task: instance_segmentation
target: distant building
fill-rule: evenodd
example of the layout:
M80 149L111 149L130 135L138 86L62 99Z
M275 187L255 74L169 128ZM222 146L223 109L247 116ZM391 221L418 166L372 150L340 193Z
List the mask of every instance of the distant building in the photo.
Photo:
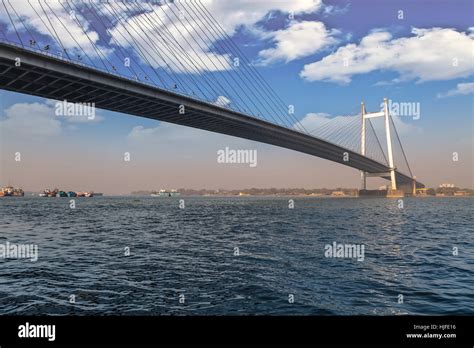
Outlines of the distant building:
M430 189L426 188L417 188L416 190L416 194L419 196L427 196L428 194L428 190Z
M467 196L468 194L468 192L463 190L458 191L454 192L454 196Z
M342 191L333 191L331 194L331 196L335 196L339 197L346 196L344 192Z

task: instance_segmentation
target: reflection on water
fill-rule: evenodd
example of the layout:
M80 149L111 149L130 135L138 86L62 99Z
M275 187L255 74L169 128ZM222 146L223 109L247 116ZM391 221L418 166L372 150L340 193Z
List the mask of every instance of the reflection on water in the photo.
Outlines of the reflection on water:
M208 197L150 198L100 197L76 200L76 209L69 209L69 198L0 198L0 244L11 243L38 244L39 261L0 259L0 314L146 314L201 315L272 314L335 315L364 314L474 314L474 237L472 223L474 200L470 198L448 198L404 199L404 209L398 209L396 199L350 199L295 198L295 209L288 209L288 200L284 198L216 198ZM365 260L324 257L324 246L333 242L365 245ZM178 209L178 199L186 199L186 209ZM404 304L397 303L399 293L404 295ZM289 304L288 295L293 294L296 302ZM69 304L70 295L75 295L76 304ZM453 256L454 246L459 247L459 256ZM123 255L129 247L130 256Z

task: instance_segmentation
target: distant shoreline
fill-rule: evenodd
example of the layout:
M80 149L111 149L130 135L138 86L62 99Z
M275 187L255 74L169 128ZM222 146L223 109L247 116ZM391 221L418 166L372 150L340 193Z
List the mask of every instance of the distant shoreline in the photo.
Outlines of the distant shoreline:
M267 189L249 188L251 189L232 190L216 189L218 190L204 189L186 189L182 188L175 191L180 194L174 196L174 198L181 197L289 197L344 198L359 197L359 190L354 188L316 189L289 188L281 189L271 188ZM417 195L417 197L474 197L474 190L465 188L439 188L435 189L431 188L423 193ZM121 194L94 193L94 196L123 197L149 197L157 191L140 190L129 193ZM27 191L23 193L25 197L38 197L41 192L31 191ZM155 198L161 198L156 195Z
M214 190L210 189L190 189L180 188L176 190L182 196L201 196L224 197L266 196L279 197L329 197L333 198L354 197L359 197L359 189L353 188L345 188L339 187L337 188L305 189L303 188L255 188L233 189L218 189ZM461 197L474 196L474 189L451 187L449 188L428 188L423 192L417 194L417 197ZM142 190L130 192L130 196L150 196L154 191ZM380 188L380 192L385 191Z
M362 198L385 198L385 196L362 196L346 195L342 196L334 195L314 195L292 194L271 194L249 195L233 195L211 194L207 195L185 194L181 194L180 196L166 197L153 196L145 194L104 194L101 196L95 196L91 198L99 198L104 197L108 198L112 197L135 198L165 199L164 200L173 198L177 199L185 197L187 198L192 197L226 198L254 198L258 197L265 198L272 197L279 198L289 198L293 197L304 198L337 199ZM54 198L82 198L86 199L86 197L47 197L51 199L41 197L36 193L28 193L21 197L0 197L2 199L37 198L41 198L46 200L50 200ZM457 195L456 196L452 195L439 196L433 195L419 195L415 198L474 198L474 195L465 195L461 196Z

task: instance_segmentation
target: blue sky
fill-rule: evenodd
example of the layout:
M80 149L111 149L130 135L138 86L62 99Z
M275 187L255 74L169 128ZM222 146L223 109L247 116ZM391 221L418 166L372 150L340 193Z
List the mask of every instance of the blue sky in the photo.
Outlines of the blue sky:
M400 134L415 175L432 187L444 182L452 182L464 187L473 187L473 116L474 30L472 1L323 1L313 0L261 2L241 0L233 2L219 1L203 1L234 41L284 101L295 106L295 116L309 129L318 119L357 115L362 99L370 110L377 111L384 96L394 101L419 103L421 112L419 119L400 117L398 121ZM0 116L2 152L1 185L10 182L34 190L61 184L72 188L85 186L112 193L125 193L135 189L148 189L164 187L288 187L358 186L359 175L356 171L322 160L271 146L166 124L156 121L102 111L94 122L81 122L55 118L53 101L2 91L0 95L3 112ZM259 164L256 169L242 166L223 166L216 163L216 151L226 146L259 150ZM87 163L86 168L53 170L43 169L56 160L76 162L76 157ZM218 43L210 40L208 51L200 52L226 63L229 58L219 48ZM15 33L4 12L0 12L0 27L8 39L15 40ZM30 29L45 42L51 39L41 24L32 22ZM27 18L35 16L23 1L13 1L15 9ZM225 74L203 65L202 72L211 78ZM98 32L95 43L105 48L110 38ZM22 150L25 155L20 165L12 160L12 153ZM134 155L131 163L123 164L122 156L128 150ZM78 31L75 38L87 48L87 38ZM104 179L112 172L124 174L112 180ZM236 104L235 95L221 93ZM110 52L110 59L117 67L120 63ZM30 172L38 169L38 175L33 181ZM157 71L166 70L157 59ZM453 161L453 152L459 153L459 161ZM70 52L77 43L69 39ZM385 183L373 178L374 186ZM70 22L69 29L74 30L74 22ZM180 74L185 80L190 74Z

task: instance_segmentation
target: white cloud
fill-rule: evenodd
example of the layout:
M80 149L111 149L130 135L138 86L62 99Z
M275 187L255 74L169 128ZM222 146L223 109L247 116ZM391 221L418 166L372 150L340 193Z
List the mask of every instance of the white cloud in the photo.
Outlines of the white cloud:
M183 11L186 19L181 20L174 4L165 4L145 8L150 11L143 13L129 13L128 17L118 22L113 28L109 30L109 34L115 38L111 43L118 42L121 46L134 49L144 64L149 64L155 68L162 67L178 72L196 73L203 71L217 71L231 69L231 62L229 54L216 54L209 49L213 42L199 33L199 28L205 28L204 20L199 17L192 17ZM120 5L116 4L116 11L120 9Z
M231 104L231 100L224 96L218 96L218 97L214 103L214 104L222 107L226 107L230 105Z
M317 136L319 129L330 122L335 120L336 117L332 117L327 113L307 113L304 117L299 123L310 133ZM298 127L295 123L294 128ZM341 117L343 116L336 116Z
M263 1L247 0L233 1L211 0L204 0L203 3L222 26L229 35L233 35L239 26L252 26L264 18L269 12L278 11L285 13L301 14L314 12L321 8L323 4L321 0L285 0Z
M33 138L48 138L62 134L65 129L70 130L74 130L78 128L72 124L78 125L88 123L94 124L105 119L100 115L95 115L94 119L88 119L84 116L56 116L55 109L55 101L47 99L45 103L17 103L4 110L4 118L0 119L0 130L3 136L10 136L16 138L22 138L26 139Z
M7 8L14 21L15 27L14 28L4 7L1 8L0 15L0 21L7 23L7 27L10 32L14 32L15 28L22 33L22 39L26 41L26 45L30 39L39 39L38 35L31 37L29 32L42 34L51 37L59 37L67 52L74 55L82 54L78 48L79 46L89 55L97 57L94 45L98 46L100 50L103 54L108 55L112 53L111 49L98 45L99 36L97 32L93 30L86 19L79 14L74 7L69 8L67 2L53 1L46 2L24 1L10 1L15 11L6 3ZM41 40L42 45L46 45L48 42ZM60 44L55 49L61 49ZM56 39L50 41L52 44ZM24 27L27 26L28 30Z
M354 135L360 136L361 125L355 121L361 119L361 115L344 115L332 116L327 113L307 113L300 122L311 135L331 141L330 140L333 135L341 135L341 132ZM402 135L406 135L412 133L417 133L422 130L410 123L403 122L402 117L392 115L392 118L399 134ZM374 119L371 122L378 136L385 136L384 122L379 119ZM297 125L292 126L296 129Z
M360 137L360 128L358 129L354 126L355 118L360 119L360 116L355 115L341 116L332 116L326 113L308 113L300 122L309 133L313 136L344 147L352 150L357 151L359 147L353 140Z
M443 93L438 93L438 98L442 98L447 97L459 95L466 95L474 93L474 82L470 82L468 83L461 83L457 84L456 88Z
M398 133L401 136L405 136L411 134L418 135L422 133L422 128L416 126L415 124L411 123L403 122L403 119L410 119L403 116L393 116L392 114L392 118ZM381 122L379 127L385 129ZM401 139L402 141L403 143L403 139Z
M203 136L207 132L189 127L186 127L164 122L160 122L156 127L147 128L141 125L134 126L127 136L127 140L133 144L138 145L163 144L165 143L169 145L174 144L184 144L189 145L193 140L197 140L207 138Z
M134 50L145 65L149 64L156 68L161 67L177 72L195 73L205 71L220 71L232 69L232 56L226 52L217 53L213 48L218 36L209 32L206 17L192 6L183 6L186 2L172 4L166 1L160 6L157 1L152 5L146 2L139 4L135 2L121 3L109 3L93 1L103 21L108 25L110 20L116 24L107 30L115 38L110 40L110 44L116 44ZM94 46L98 46L100 51L107 56L112 55L114 46L103 47L98 45L99 35L94 28L102 28L95 17L87 18L82 17L79 11L88 12L90 8L84 9L85 4L74 3L80 11L76 7L69 8L69 3L60 1L44 3L30 2L11 2L22 20L16 16L11 7L7 5L15 21L16 28L21 31L24 39L28 40L29 36L22 23L26 23L29 29L50 37L58 36L68 52L75 57L81 53L76 47L80 46L94 59L98 59ZM231 36L242 26L250 28L272 11L297 14L314 12L322 7L322 0L288 0L266 1L244 0L239 1L203 0L202 3L222 27L227 34ZM6 11L0 11L0 21L10 23L9 17ZM9 23L8 28L10 32L14 32L13 26ZM87 36L77 22L86 29ZM142 7L149 12L144 13L138 6ZM120 14L120 19L115 15L116 11ZM88 21L94 19L95 25ZM42 40L41 46L48 42ZM58 45L54 50L61 50Z
M17 103L5 110L6 118L0 121L0 129L3 134L18 137L23 137L27 138L32 137L50 137L58 135L62 132L61 122L54 118L54 110L49 106L45 104L35 103Z
M344 14L348 11L351 4L349 3L347 3L344 7L340 7L332 5L326 4L323 5L322 9L322 13L327 16L328 15L340 14Z
M345 84L349 83L353 75L368 73L377 70L388 70L398 72L400 81L407 80L427 81L432 80L445 80L469 76L474 73L474 38L470 33L458 32L453 29L434 28L428 29L413 28L412 32L415 36L393 39L391 33L384 31L375 31L363 38L359 44L349 44L340 48L335 52L316 62L306 65L300 73L301 77L309 81L327 81Z
M181 6L179 13L174 5L168 3L161 5L144 5L151 12L136 14L129 14L125 20L108 31L122 46L136 48L134 43L139 43L142 48L146 48L146 59L156 68L163 67L176 72L195 73L205 71L223 71L232 69L232 56L228 53L217 53L213 50L213 46L217 39L216 35L211 33L208 29L209 25L205 16L197 14L193 7ZM271 11L281 11L285 13L291 11L295 14L313 12L321 7L321 0L301 0L257 1L251 0L233 1L207 0L202 3L222 27L229 36L233 35L239 27L243 26L251 28ZM148 49L151 37L155 38L152 43L156 50ZM203 30L208 31L204 35ZM174 59L166 59L167 56ZM181 13L183 17L179 18Z
M104 117L103 117L99 115L95 115L94 118L90 118L87 116L60 116L57 118L61 118L66 121L70 123L87 124L92 124L99 123L103 121L104 121Z
M148 128L142 127L144 126L138 125L140 126L134 126L131 131L128 135L127 138L131 140L135 140L137 139L144 138L157 135L160 130L160 127Z
M304 21L300 22L292 21L288 27L284 29L271 32L265 32L263 35L264 38L270 38L275 43L274 47L263 50L259 52L262 64L264 65L272 63L276 61L283 61L287 62L311 55L338 42L333 36L338 32L334 30L330 31L326 29L324 23L316 21Z

